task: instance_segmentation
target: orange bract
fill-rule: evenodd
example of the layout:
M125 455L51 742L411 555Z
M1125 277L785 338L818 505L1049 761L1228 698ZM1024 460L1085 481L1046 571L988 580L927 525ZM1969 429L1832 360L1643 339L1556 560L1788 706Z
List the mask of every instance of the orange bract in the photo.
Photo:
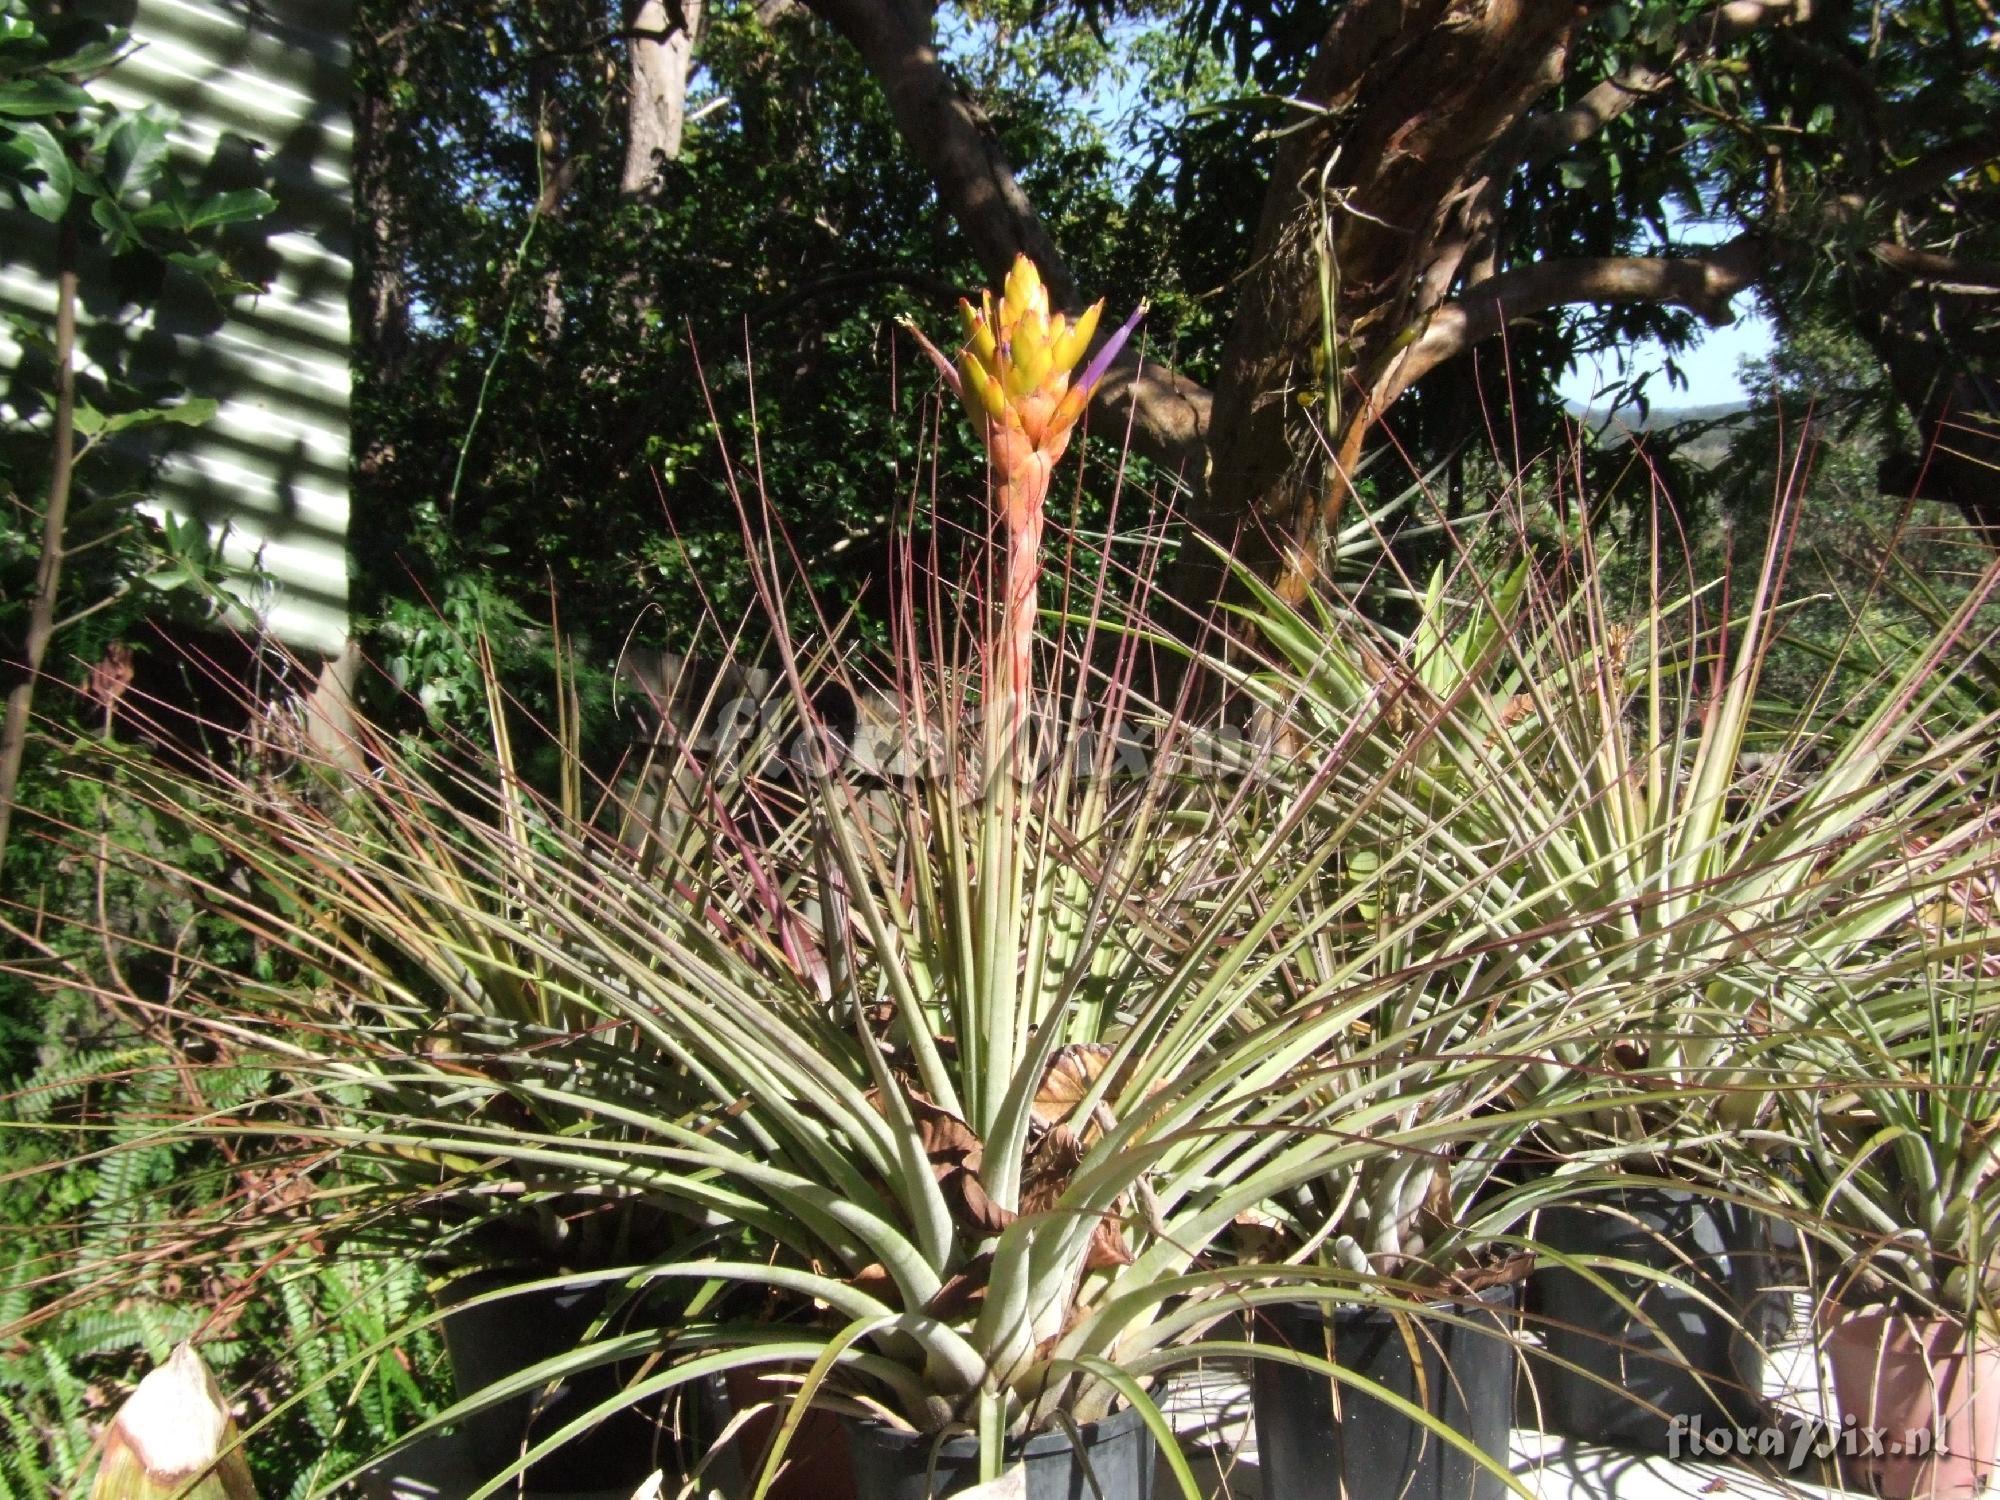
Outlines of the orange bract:
M982 293L980 308L961 299L960 310L968 341L957 363L961 394L976 423L1000 429L988 433L989 447L1010 446L1005 440L1017 433L1029 447L1058 457L1087 397L1087 388L1069 378L1094 334L1103 306L1101 299L1070 324L1062 312L1051 312L1047 290L1032 262L1021 255L1010 272L997 308L990 293Z
M1009 271L997 304L991 291L982 292L978 307L961 298L959 312L967 340L954 363L913 327L912 332L964 404L1003 476L1010 473L1035 454L1051 465L1059 458L1094 386L1143 313L1143 305L1108 340L1079 375L1076 370L1095 337L1104 304L1101 299L1072 320L1051 308L1049 293L1031 259L1020 254Z

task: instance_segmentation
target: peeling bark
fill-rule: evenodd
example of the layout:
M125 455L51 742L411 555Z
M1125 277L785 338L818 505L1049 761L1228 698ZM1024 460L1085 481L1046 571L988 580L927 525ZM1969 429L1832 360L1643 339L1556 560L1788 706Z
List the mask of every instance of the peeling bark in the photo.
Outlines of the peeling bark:
M1281 144L1242 296L1225 350L1210 433L1209 465L1193 519L1224 540L1240 529L1242 556L1297 595L1310 585L1320 540L1338 516L1346 480L1324 472L1325 431L1338 438L1350 468L1371 416L1345 412L1355 393L1373 389L1401 334L1439 306L1485 227L1465 220L1482 197L1483 163L1496 144L1559 78L1581 9L1534 0L1360 0L1346 7L1321 42L1301 96L1318 114ZM1324 303L1331 295L1336 369L1323 368ZM1313 411L1307 402L1329 395L1342 412Z

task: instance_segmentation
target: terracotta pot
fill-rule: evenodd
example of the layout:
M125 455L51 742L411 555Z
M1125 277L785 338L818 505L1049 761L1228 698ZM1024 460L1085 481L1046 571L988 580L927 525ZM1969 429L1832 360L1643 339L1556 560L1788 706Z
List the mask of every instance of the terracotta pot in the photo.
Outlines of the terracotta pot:
M1960 1322L1880 1311L1846 1317L1825 1333L1822 1342L1831 1363L1833 1386L1844 1426L1879 1436L1883 1452L1875 1453L1867 1442L1841 1444L1849 1483L1863 1483L1886 1500L1945 1500L1976 1495L2000 1468L2000 1345L1983 1336L1971 1340Z

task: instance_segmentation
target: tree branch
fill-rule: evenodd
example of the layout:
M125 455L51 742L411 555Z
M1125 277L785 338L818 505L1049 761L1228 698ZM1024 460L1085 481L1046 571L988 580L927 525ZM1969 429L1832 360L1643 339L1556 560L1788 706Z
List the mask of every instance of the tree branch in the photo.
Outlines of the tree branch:
M1103 377L1093 397L1093 409L1106 421L1106 435L1117 441L1129 428L1132 450L1188 479L1199 479L1206 447L1212 403L1211 391L1162 363L1145 361L1130 351L1120 354Z
M1871 207L1894 207L1932 194L1956 176L2000 158L2000 129L1988 129L1926 155L1878 178L1866 191L1842 195L1828 216L1834 224L1855 222Z
M532 217L554 220L561 218L564 204L580 173L586 159L586 152L577 152L563 157L547 175L532 212ZM510 267L503 277L503 289L515 268Z
M1873 246L1872 253L1887 268L1940 293L1979 296L1990 296L2000 292L2000 262L1969 260L1883 242Z
M1811 19L1815 0L1723 0L1683 25L1671 58L1657 67L1637 62L1595 85L1573 106L1533 117L1523 125L1521 161L1547 162L1587 140L1642 101L1663 91L1673 82L1673 70L1688 58L1715 51L1765 27L1796 24Z
M1377 416L1413 384L1440 365L1496 333L1516 319L1564 305L1638 303L1682 306L1716 327L1733 321L1730 300L1754 283L1764 267L1761 245L1745 234L1701 255L1586 258L1541 262L1500 273L1435 312L1422 333L1388 369L1369 396L1369 410Z
M56 401L51 432L53 449L41 544L20 659L21 676L8 693L0 736L0 860L4 860L21 777L36 688L56 626L76 452L75 437L77 311L80 293L77 203L73 201L60 224L58 240L55 337Z
M588 52L596 52L617 41L664 43L686 33L687 25L677 17L657 26L637 25L612 29L596 33L581 41L536 49L523 54L523 61L532 62L568 57Z
M903 141L929 173L945 206L956 216L985 272L997 282L1019 253L1034 260L1055 301L1073 306L1078 296L1075 282L1002 154L984 113L955 87L933 46L930 9L906 0L811 0L810 7L849 40L884 90Z

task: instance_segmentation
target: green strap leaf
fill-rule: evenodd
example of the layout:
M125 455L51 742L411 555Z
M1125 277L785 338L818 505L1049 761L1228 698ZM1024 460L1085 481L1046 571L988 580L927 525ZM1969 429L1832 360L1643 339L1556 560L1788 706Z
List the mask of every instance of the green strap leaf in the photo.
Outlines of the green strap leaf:
M1122 1395L1140 1414L1159 1446L1159 1450L1185 1500L1199 1500L1202 1492L1182 1451L1179 1439L1168 1420L1137 1380L1117 1365L1098 1357L1084 1357L1074 1360L1052 1361L1052 1369L1073 1368L1096 1376Z

